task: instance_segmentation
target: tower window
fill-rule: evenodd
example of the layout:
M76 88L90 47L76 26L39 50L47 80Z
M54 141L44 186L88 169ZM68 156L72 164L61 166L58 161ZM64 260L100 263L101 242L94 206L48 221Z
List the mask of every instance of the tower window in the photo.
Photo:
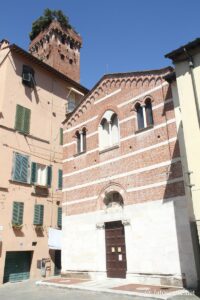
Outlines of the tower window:
M73 64L73 60L71 59L69 59L69 63L72 64Z
M64 60L65 58L66 57L62 54L60 54L61 60Z

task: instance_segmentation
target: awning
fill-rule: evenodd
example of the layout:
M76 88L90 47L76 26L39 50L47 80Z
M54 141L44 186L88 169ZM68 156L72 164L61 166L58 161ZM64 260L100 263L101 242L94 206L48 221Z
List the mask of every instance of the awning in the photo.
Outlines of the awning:
M53 228L49 228L48 233L48 245L49 249L61 250L62 247L61 246L62 230L55 229Z

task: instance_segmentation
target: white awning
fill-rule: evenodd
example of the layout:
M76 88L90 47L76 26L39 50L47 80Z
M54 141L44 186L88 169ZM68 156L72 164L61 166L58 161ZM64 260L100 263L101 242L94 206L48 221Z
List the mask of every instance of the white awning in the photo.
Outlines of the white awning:
M61 250L62 246L61 248L62 231L62 230L55 229L53 228L49 228L48 233L48 245L49 249Z

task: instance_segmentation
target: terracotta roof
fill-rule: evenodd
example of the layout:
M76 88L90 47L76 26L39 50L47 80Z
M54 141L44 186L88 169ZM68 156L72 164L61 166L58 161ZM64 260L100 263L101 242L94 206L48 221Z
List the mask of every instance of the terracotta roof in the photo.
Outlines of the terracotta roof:
M31 61L31 62L36 64L58 77L69 83L74 87L75 87L79 90L85 94L88 93L89 90L83 86L78 83L67 76L61 73L52 67L47 64L43 62L26 51L15 44L12 44L7 47L12 51L13 51L22 55Z

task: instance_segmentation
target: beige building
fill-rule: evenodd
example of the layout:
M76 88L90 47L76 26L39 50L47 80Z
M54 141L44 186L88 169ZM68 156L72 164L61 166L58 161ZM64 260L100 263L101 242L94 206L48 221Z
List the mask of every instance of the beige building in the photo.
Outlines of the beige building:
M62 122L68 109L69 99L71 104L70 111L76 105L87 91L83 86L59 72L14 44L11 45L4 39L0 44L0 164L0 283L52 275L60 272L60 253L59 232L61 228L62 174Z
M199 269L199 258L200 250L199 246L200 228L200 161L199 157L200 151L200 83L199 79L200 77L200 39L197 39L167 54L166 57L172 59L175 66L175 72L171 74L166 79L171 82L176 119L178 134L183 167L185 186L188 200L188 206L190 214L191 226L193 234L193 240L196 251L196 261L197 269Z

